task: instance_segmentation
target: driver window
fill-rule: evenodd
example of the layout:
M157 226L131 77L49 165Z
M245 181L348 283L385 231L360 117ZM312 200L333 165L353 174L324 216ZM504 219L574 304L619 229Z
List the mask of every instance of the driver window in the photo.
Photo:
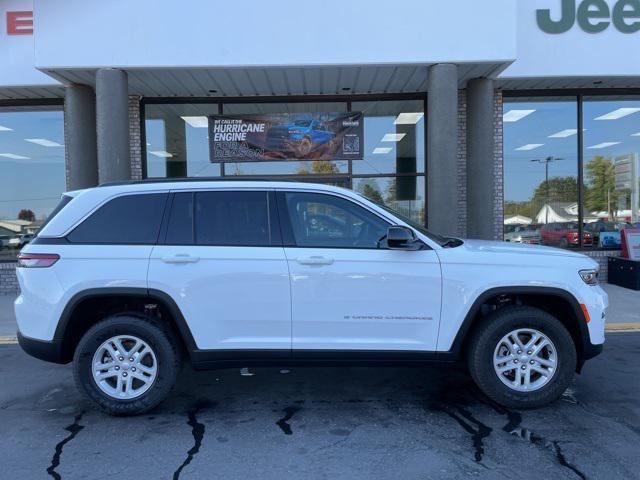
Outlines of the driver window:
M287 209L291 222L295 242L297 246L306 247L333 248L378 248L378 242L385 236L389 224L378 216L350 201L342 198L330 195L310 193L297 193L291 192L285 194Z

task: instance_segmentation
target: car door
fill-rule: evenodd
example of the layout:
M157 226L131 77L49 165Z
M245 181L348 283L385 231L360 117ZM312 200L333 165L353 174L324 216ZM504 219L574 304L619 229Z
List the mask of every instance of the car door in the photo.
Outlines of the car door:
M294 356L304 350L346 350L435 351L440 315L441 293L441 277L439 259L432 249L413 251L392 250L378 246L390 223L372 211L348 198L335 194L304 191L284 191L278 193L278 203L286 255L291 277L292 319L292 344Z
M274 193L263 190L213 190L189 192L173 192L171 207L163 225L160 244L153 249L149 266L148 283L150 289L156 289L169 293L183 313L199 350L270 350L290 354L291 336L290 290L287 265L282 245L275 207Z

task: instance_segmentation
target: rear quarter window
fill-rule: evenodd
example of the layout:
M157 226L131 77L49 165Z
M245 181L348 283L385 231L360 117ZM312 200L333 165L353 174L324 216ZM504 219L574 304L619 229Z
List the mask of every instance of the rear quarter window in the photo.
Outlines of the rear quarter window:
M71 243L94 244L120 244L151 245L157 242L160 226L168 194L136 194L120 196L109 201L93 213L72 231L67 237Z

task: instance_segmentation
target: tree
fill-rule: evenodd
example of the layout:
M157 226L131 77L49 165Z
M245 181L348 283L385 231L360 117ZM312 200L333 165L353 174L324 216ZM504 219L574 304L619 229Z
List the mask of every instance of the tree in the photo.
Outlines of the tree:
M588 209L593 212L604 211L608 212L610 220L615 220L615 214L617 209L618 199L622 192L615 190L615 168L613 162L608 158L601 156L596 156L586 164L586 182L585 203Z
M375 202L384 205L385 203L383 197L380 191L375 184L369 183L364 183L359 189L360 193L361 193L366 197Z
M577 199L577 181L576 177L570 176L564 177L555 177L551 178L547 181L542 181L535 189L532 200L535 206L550 202L575 202Z
M311 170L308 169L306 165L299 168L297 173L301 175L318 174L331 175L340 173L338 167L333 163L329 161L318 160L312 162Z
M35 220L35 215L33 211L29 209L21 209L18 214L18 220L22 220L32 222L36 221Z

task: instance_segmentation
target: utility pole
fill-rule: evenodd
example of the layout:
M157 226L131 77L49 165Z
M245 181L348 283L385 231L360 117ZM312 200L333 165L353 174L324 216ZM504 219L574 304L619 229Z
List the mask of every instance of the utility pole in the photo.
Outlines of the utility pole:
M532 159L531 162L541 163L545 165L545 224L548 224L549 210L550 206L549 205L549 164L558 161L563 160L562 158L554 157L550 156L542 159Z

